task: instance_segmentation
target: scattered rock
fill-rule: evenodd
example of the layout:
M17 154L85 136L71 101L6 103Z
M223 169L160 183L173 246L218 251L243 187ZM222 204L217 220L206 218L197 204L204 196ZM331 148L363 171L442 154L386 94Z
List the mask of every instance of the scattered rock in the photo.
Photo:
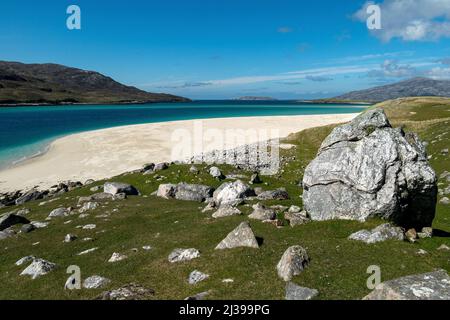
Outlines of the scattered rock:
M368 244L385 241L390 239L404 241L404 236L403 229L399 227L395 227L388 223L379 226L370 231L368 230L362 230L357 232L350 235L348 239L353 240L362 241Z
M108 279L97 275L93 275L95 276L91 276L85 279L83 283L83 287L87 289L97 289L105 286L111 283L111 280Z
M144 246L143 245L142 249L148 251L152 249L152 246L148 245Z
M218 167L211 167L209 170L209 174L214 178L219 179L223 179L224 177L224 176Z
M89 190L92 192L99 192L102 188L102 186L93 186L95 187L91 187Z
M138 284L132 283L124 286L120 288L114 290L103 292L99 297L98 295L97 300L147 300L152 299L155 293L154 289L147 288Z
M61 207L56 209L55 209L51 211L47 218L48 219L50 219L60 217L65 217L69 216L70 212L70 209Z
M200 253L197 249L193 248L187 249L180 249L178 248L171 252L169 256L168 257L168 261L171 263L187 261L200 257Z
M297 275L301 273L305 269L308 264L310 260L306 251L303 247L296 245L297 246L292 246L287 249L284 253L277 265L277 269L278 275L281 278L285 281L291 281L292 277Z
M450 247L446 246L448 245L443 244L441 245L437 248L437 250L450 251Z
M15 200L15 204L18 205L24 204L25 203L31 201L42 199L45 194L46 193L36 190L35 191L34 189L27 192Z
M317 296L319 293L316 289L312 289L304 287L299 286L291 282L288 282L286 286L286 300L310 300Z
M448 155L449 151L449 150L447 147L446 149L442 149L441 152L442 155Z
M78 238L76 235L71 234L67 234L64 239L64 242L67 243L74 241Z
M241 215L242 213L239 209L235 207L230 205L224 204L225 205L220 206L217 211L212 214L212 217L215 218L219 218L232 216Z
M174 198L178 200L191 201L196 201L201 202L208 198L212 196L214 188L204 185L194 184L180 183L176 185L174 184L163 184L159 185L158 190L156 195L163 198L168 199Z
M254 234L248 222L242 222L239 226L232 231L217 245L215 249L230 249L238 247L242 247L259 248L259 246Z
M312 220L311 219L307 217L307 215L306 211L300 211L302 212L297 212L291 213L293 212L288 212L284 214L284 218L289 221L291 227L294 227L299 225L303 225L310 222Z
M127 256L116 252L114 252L111 257L111 258L107 261L111 263L118 262L124 260L128 258Z
M235 180L237 181L224 183L213 193L213 197L217 204L225 204L235 202L236 200L243 199L246 197L253 196L255 195L253 190L247 185L240 180Z
M100 205L96 202L90 201L83 203L83 206L78 210L81 214L82 213L92 210L95 210Z
M441 204L447 205L450 204L450 199L448 197L444 197L438 202Z
M30 222L29 220L22 216L10 213L8 213L1 216L0 217L0 231L2 231L14 225L19 224L29 224Z
M112 195L116 195L122 193L126 194L127 195L139 195L139 191L133 186L129 184L124 183L112 182L106 182L104 185L104 193L108 193Z
M0 240L3 240L8 238L16 234L15 233L13 230L5 229L7 230L1 231L0 232Z
M29 233L35 230L37 228L32 224L25 224L23 225L22 225L21 229L20 229L22 233Z
M206 292L202 292L197 294L193 296L190 296L184 299L185 300L204 300L204 298L211 292L207 291Z
M82 229L85 230L91 230L96 228L96 225L94 224L89 224L82 226Z
M422 249L419 249L417 252L418 255L427 255L428 253L428 252Z
M426 151L418 136L412 133L405 134L402 130L392 128L382 109L372 109L355 118L352 122L335 128L323 142L316 157L306 168L303 180L303 203L312 220L327 220L340 219L364 221L370 217L377 216L388 219L401 226L420 228L431 225L434 218L437 192L436 175L428 163Z
M253 210L253 211L248 217L251 219L262 220L260 221L269 220L273 220L276 218L276 214L274 210L266 208L265 206L259 203L256 204L252 206Z
M45 228L49 225L49 222L32 221L30 224L31 224L36 228L38 229Z
M32 279L36 279L38 277L45 275L50 272L56 268L56 264L50 262L43 259L34 259L30 265L25 269L22 271L20 275L27 275L31 276Z
M259 194L257 197L260 200L287 200L289 199L289 195L285 189L283 188L279 188L279 189L267 191L265 191Z
M262 183L262 181L259 176L258 172L253 173L250 179L249 184L258 184Z
M409 229L405 234L405 236L406 240L407 240L412 243L416 242L417 237L417 233L415 229L413 228L411 229Z
M189 284L197 284L197 283L207 279L208 277L209 279L209 275L201 272L197 270L195 270L191 272L188 279Z
M293 205L291 205L288 210L289 213L298 213L302 211L301 208L301 207Z
M97 247L89 249L88 249L77 254L78 256L87 254L97 250L99 248Z
M450 300L450 278L445 270L439 270L433 272L416 275L412 275L384 282L378 285L370 294L363 298L365 300Z
M164 163L159 163L155 165L153 170L156 172L157 171L165 170L169 168L169 167L168 163L162 162Z
M199 172L199 169L195 166L194 165L190 167L189 172L195 174L199 174L200 170Z
M173 184L160 184L157 191L157 196L160 197L167 199L173 198L175 197L177 185Z
M421 232L417 233L417 236L421 239L427 238L431 238L433 235L433 229L430 227L425 227L423 228L422 228Z
M27 256L23 257L17 261L16 261L15 265L17 266L21 266L21 265L30 263L35 260L35 257L30 255L31 256Z

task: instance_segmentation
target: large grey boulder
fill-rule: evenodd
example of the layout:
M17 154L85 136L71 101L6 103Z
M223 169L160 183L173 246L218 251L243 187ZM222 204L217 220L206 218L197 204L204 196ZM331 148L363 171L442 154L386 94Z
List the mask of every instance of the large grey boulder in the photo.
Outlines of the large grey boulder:
M139 191L133 186L129 184L124 183L112 182L106 182L104 185L104 193L108 193L112 195L116 195L122 193L126 194L127 195L139 195Z
M400 129L393 129L382 109L373 109L359 116L349 123L335 128L323 142L316 157L306 168L303 180L303 201L305 209L313 220L324 220L341 219L365 221L367 218L376 216L390 220L402 226L419 228L431 226L435 213L437 193L436 174L429 165L424 145L415 134L406 134Z
M297 246L292 246L287 249L284 253L277 265L278 276L285 281L291 281L292 277L297 275L301 273L307 266L310 260L306 251L302 246L296 245Z
M363 298L365 300L450 300L450 277L444 269L432 272L423 274L408 276L384 282L378 285L370 294Z
M4 230L14 225L19 224L26 224L30 223L30 221L24 217L19 215L17 215L10 213L8 213L1 216L0 217L0 231Z
M239 180L235 180L237 181L223 183L218 189L214 191L213 197L217 204L221 204L234 203L236 200L243 199L246 197L253 196L255 195L254 191L246 184Z
M248 222L242 222L239 226L232 231L217 245L215 249L230 249L238 247L242 247L259 248L259 246L254 234Z

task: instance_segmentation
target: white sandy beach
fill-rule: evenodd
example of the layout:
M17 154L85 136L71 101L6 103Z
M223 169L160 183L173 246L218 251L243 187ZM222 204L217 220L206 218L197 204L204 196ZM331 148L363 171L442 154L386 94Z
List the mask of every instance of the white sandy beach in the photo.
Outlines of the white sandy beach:
M186 144L189 139L198 141L200 124L204 133L222 133L226 130L266 129L269 134L273 130L269 138L280 138L308 128L336 123L348 122L359 114L347 114L252 117L176 121L117 127L74 134L55 140L50 146L47 152L40 156L26 161L12 168L0 171L0 192L5 192L34 187L47 188L58 182L70 180L84 182L89 179L97 180L112 177L125 172L139 169L146 163L168 162L173 161L172 153L175 148L180 148L180 141L174 138L187 138L182 143ZM226 146L229 148L248 143L257 142L262 136L257 137L249 135L243 144L240 140ZM203 151L209 151L215 147L204 143ZM199 154L199 150L192 147L189 155Z

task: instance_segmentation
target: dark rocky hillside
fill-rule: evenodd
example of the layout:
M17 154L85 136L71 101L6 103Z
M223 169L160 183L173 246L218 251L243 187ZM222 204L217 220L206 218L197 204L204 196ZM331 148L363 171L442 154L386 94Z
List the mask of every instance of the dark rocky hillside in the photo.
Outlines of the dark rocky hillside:
M97 72L78 69L55 64L28 64L0 61L0 104L51 104L74 103L128 103L175 102L188 101L188 99L168 94L146 92L131 86L127 86Z

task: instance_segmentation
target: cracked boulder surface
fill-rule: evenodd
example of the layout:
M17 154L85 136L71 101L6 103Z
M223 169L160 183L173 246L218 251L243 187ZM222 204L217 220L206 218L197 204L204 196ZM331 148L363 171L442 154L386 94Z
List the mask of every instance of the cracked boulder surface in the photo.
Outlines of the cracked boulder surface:
M336 127L323 142L315 159L307 166L303 179L303 200L305 209L313 220L327 220L340 219L364 221L371 217L380 217L402 226L419 228L431 226L434 217L437 197L437 176L428 163L425 147L415 133L406 133L400 128L393 128L382 109L376 108L362 114L349 123Z

